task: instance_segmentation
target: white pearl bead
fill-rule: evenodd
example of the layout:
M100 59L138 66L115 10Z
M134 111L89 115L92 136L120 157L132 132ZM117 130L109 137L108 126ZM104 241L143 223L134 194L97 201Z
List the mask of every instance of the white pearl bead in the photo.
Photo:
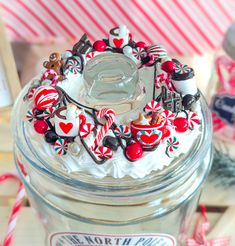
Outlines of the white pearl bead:
M128 46L125 46L123 49L123 53L126 55L128 55L132 54L132 47Z
M77 156L78 156L81 150L80 146L75 142L71 143L69 146L69 150L72 155Z

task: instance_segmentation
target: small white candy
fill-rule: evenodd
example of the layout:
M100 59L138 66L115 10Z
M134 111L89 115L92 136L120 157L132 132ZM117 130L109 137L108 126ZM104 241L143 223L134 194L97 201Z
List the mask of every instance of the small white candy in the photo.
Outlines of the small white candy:
M41 84L42 85L50 85L51 84L51 80L47 79L44 79Z
M132 55L132 47L131 47L127 45L127 47L126 45L123 49L123 53L126 55Z
M77 156L78 156L81 150L81 149L78 143L74 142L69 145L69 150L72 155Z
M66 51L61 54L61 58L64 60L70 57L72 57L72 53L70 51Z

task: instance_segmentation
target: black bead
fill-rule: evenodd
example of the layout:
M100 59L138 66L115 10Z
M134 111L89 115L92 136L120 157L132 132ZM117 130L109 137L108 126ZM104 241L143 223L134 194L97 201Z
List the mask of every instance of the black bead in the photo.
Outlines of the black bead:
M103 144L104 146L109 148L115 151L118 149L119 145L118 139L115 137L110 136L106 136L103 140Z
M193 95L188 94L184 96L182 101L182 105L183 105L185 110L189 110L192 106L194 102L196 102L195 96Z
M58 138L58 136L54 131L50 130L49 130L45 132L44 137L46 142L51 144L55 143L55 142Z

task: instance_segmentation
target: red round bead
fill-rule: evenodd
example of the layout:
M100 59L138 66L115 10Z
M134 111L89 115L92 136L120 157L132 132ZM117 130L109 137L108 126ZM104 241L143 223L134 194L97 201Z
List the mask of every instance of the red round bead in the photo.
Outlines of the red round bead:
M170 73L175 70L175 66L176 66L175 62L171 61L165 61L165 62L161 64L161 66L162 70L163 70L168 73Z
M178 132L183 132L187 131L189 127L188 124L188 120L186 118L182 117L177 117L179 118L175 118L174 122L175 128L176 126L175 130Z
M140 143L133 142L133 143L128 144L125 150L125 154L127 158L131 161L135 161L139 159L143 156L143 150Z
M105 51L106 47L106 43L102 40L98 40L94 42L93 47L95 51L99 51L100 52Z
M165 127L161 129L162 133L162 137L161 140L162 140L170 136L171 133L169 129Z
M44 134L47 130L48 128L48 124L43 120L35 120L34 123L34 128L36 132L40 134Z
M140 41L136 43L135 46L135 47L146 48L146 43L142 41Z

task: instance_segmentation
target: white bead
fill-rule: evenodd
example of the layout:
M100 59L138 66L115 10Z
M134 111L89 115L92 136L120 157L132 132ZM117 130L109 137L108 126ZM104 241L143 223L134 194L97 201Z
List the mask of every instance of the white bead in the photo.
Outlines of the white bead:
M126 55L128 55L132 54L132 47L128 46L125 46L123 49L123 53Z
M80 145L79 147L78 143L74 142L69 145L69 150L72 155L77 156L78 156L81 150Z

